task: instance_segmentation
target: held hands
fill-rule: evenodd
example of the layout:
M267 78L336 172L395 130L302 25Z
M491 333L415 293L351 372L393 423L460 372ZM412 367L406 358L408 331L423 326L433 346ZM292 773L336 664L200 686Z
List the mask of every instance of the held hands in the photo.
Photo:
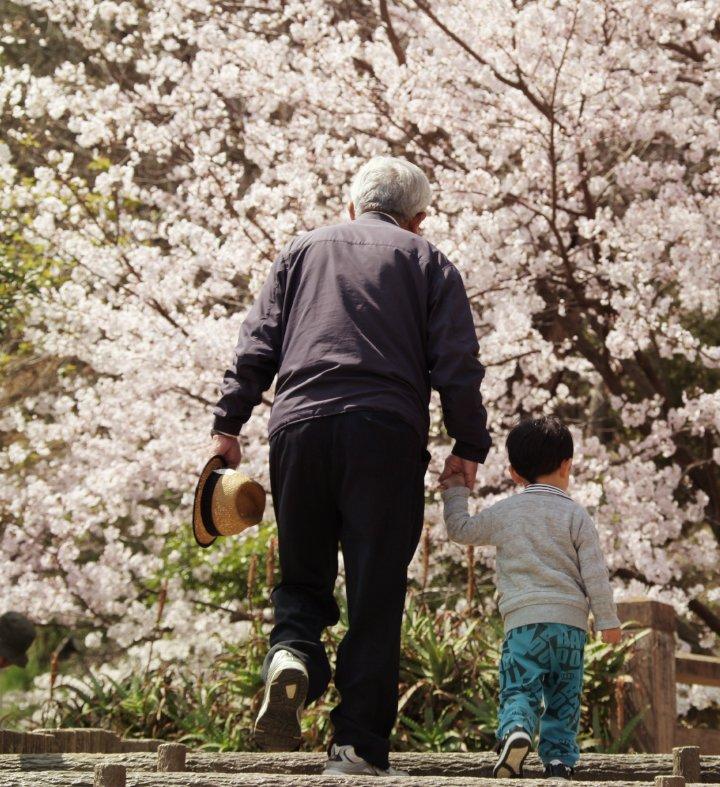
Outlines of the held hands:
M463 484L452 483L451 486L465 485L472 491L475 484L479 463L463 459L451 453L446 459L444 468L439 478L439 482L443 489L450 487L445 485L450 477L459 474L463 479Z
M465 487L465 480L463 475L459 473L448 476L440 485L442 490L446 490L455 487Z
M242 455L238 438L215 434L212 438L212 446L211 451L212 455L219 455L223 457L231 468L236 468L241 461Z
M610 629L603 629L601 632L602 639L604 643L609 644L616 645L621 643L622 637L622 633L620 628L612 628Z

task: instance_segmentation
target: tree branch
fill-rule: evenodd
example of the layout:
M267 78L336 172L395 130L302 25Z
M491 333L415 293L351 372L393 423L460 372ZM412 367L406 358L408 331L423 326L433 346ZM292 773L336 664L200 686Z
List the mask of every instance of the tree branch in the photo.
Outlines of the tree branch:
M380 15L385 25L387 35L390 43L399 65L406 65L406 60L405 54L393 26L390 14L388 9L387 0L379 0Z
M489 69L498 81L521 92L538 111L550 121L553 117L553 113L547 102L535 95L525 81L519 69L517 71L517 77L512 79L504 75L479 54L460 37L448 28L432 11L422 0L413 0L418 9L424 14L443 32L477 62ZM558 124L562 129L562 124Z

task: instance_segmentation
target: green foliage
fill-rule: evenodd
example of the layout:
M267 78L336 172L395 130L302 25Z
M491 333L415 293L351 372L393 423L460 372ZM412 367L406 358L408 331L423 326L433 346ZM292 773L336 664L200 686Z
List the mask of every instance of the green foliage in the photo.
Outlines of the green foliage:
M496 721L497 663L502 636L499 619L482 620L442 608L435 610L424 604L414 602L409 605L404 625L401 676L400 723L397 728L395 745L398 749L415 750L472 750L488 748L492 743Z
M177 661L117 678L101 677L98 670L88 670L83 678L61 677L41 708L43 726L95 726L113 729L122 735L182 740L191 746L219 752L251 749L250 731L262 697L260 670L267 647L267 627L258 616L245 643L227 642L225 654L212 665L210 672L200 677ZM497 714L498 673L497 666L502 638L502 623L495 617L483 620L473 613L430 607L418 591L411 596L404 625L401 661L400 713L392 745L395 750L463 751L487 750L493 745ZM580 739L582 749L611 752L628 750L631 733L639 719L633 719L622 732L613 735L614 687L632 640L616 649L592 639L586 650L586 676ZM305 750L323 749L330 732L328 714L338 697L333 688L303 716ZM347 619L325 637L330 657L334 661Z
M187 589L197 591L198 604L221 608L250 623L246 642L226 641L224 654L200 677L179 660L127 673L86 666L86 656L69 660L39 708L25 708L46 726L94 726L110 728L125 736L177 739L199 748L218 751L246 750L252 746L250 731L262 697L260 672L267 645L268 624L263 611L268 605L270 590L277 578L273 527L266 523L245 539L223 542L221 550L199 550L185 532L169 536L162 573L147 583L147 603L158 607L158 633L162 636L162 595L169 580L179 579ZM433 584L424 589L411 586L403 629L399 694L399 716L392 745L395 750L467 751L491 749L497 720L498 664L503 637L502 624L497 615L484 615L477 604L493 592L487 575L473 578L473 605L459 603L465 596L466 569L454 562L445 573L438 571ZM640 719L632 719L621 732L614 732L616 686L634 637L616 648L590 638L586 650L580 745L585 750L614 752L628 750L632 731ZM303 715L304 749L323 749L330 734L329 711L338 699L333 687ZM332 662L348 623L344 599L339 594L340 624L325 634L325 644ZM60 633L54 632L46 643L41 638L35 650L33 674L48 666L48 653L59 644ZM2 723L18 720L18 709L10 709Z
M27 652L28 658L28 665L23 668L12 666L0 671L0 696L13 691L25 691L30 689L35 678L49 670L52 654L67 643L67 639L62 630L56 627L47 626L36 628L36 636L35 640Z
M23 668L13 665L0 671L0 699L2 703L2 714L0 726L11 727L17 726L36 710L36 705L28 705L25 693L32 689L35 678L49 671L54 654L59 654L65 650L71 650L69 638L61 627L51 626L36 627L36 638L27 653L29 663Z
M42 288L52 284L57 274L57 270L38 248L26 242L18 232L5 236L0 234L0 338L4 340L8 338L11 331L23 316L27 299L31 296L39 294Z
M43 724L62 726L105 727L129 737L151 737L182 740L192 746L218 751L247 749L249 745L249 721L262 689L259 670L266 646L260 627L256 626L253 634L243 646L229 645L227 653L216 661L208 674L199 677L180 662L164 664L160 668L131 673L121 679L104 676L100 678L94 671L88 671L83 679L65 679L60 681L42 708Z
M169 535L165 550L166 571L147 585L157 591L162 583L171 577L179 577L185 588L196 591L213 604L220 605L241 601L249 608L259 608L267 603L268 584L273 585L275 576L273 539L275 531L274 525L266 522L251 531L242 540L224 541L219 559L217 550L200 550L185 531Z

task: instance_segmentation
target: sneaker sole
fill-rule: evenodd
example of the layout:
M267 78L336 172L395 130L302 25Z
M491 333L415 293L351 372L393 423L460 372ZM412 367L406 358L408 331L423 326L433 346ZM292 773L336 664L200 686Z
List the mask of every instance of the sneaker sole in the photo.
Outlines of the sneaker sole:
M530 750L531 746L530 742L524 737L519 737L508 742L502 752L499 760L493 768L493 778L522 778L522 771L524 762Z
M306 674L300 670L289 667L281 670L271 681L268 688L269 696L266 708L256 720L253 735L255 742L259 748L265 751L295 751L301 744L301 729L298 717L299 711L304 705L308 688L308 679Z

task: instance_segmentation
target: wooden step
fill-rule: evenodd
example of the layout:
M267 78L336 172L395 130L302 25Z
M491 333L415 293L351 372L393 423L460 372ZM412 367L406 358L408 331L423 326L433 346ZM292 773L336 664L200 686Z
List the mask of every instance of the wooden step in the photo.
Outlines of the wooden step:
M344 787L376 784L374 777L355 777L351 778L312 775L264 773L219 774L215 773L169 773L157 774L128 771L126 787ZM36 771L32 773L0 774L0 787L93 787L93 772L81 772ZM518 787L518 780L435 775L435 776L383 777L380 783L383 787ZM621 781L602 782L603 787L636 787L640 784L653 784L653 782ZM556 782L534 778L522 780L523 787L548 787Z
M325 757L319 753L254 753L250 752L226 753L188 752L186 760L187 772L198 774L254 774L305 775L320 774ZM149 753L120 753L103 755L81 754L54 754L0 755L0 776L8 776L30 771L91 772L98 762L124 764L131 772L155 771L157 764L157 756ZM577 781L594 782L652 782L656 775L668 775L672 773L672 755L632 754L628 755L584 754L575 777ZM495 754L484 752L480 753L397 753L392 755L391 762L396 767L408 771L415 777L490 777ZM720 756L701 757L701 769L705 783L720 783ZM529 755L525 771L529 777L538 777L542 770L536 755Z

